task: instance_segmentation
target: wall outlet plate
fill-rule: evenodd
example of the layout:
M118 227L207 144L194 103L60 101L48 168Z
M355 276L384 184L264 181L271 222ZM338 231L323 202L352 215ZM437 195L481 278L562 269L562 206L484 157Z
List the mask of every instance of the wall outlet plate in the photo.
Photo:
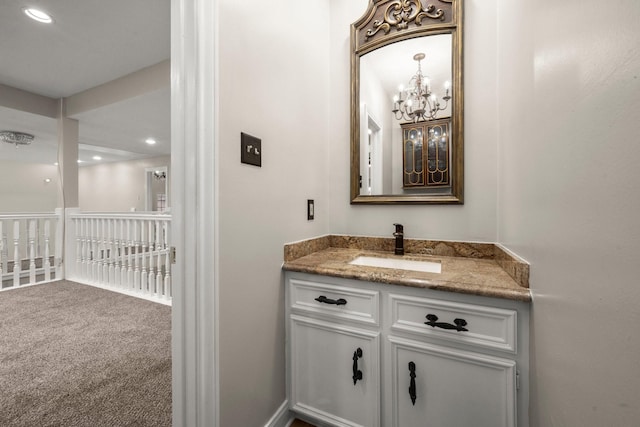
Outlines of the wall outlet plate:
M261 144L261 139L250 135L243 132L241 132L241 163L253 165L261 167L261 157L262 153Z
M307 218L310 222L310 220L314 220L315 213L314 204L314 200L312 199L308 199L307 202Z

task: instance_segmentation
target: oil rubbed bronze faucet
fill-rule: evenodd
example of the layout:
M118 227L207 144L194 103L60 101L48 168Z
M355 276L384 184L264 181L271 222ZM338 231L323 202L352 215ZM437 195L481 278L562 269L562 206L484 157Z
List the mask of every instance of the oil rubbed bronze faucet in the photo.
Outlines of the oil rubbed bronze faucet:
M396 223L395 225L394 223L395 229L395 233L394 231L393 235L395 238L395 248L394 253L397 255L404 255L404 242L403 237L404 239L403 225L401 224Z

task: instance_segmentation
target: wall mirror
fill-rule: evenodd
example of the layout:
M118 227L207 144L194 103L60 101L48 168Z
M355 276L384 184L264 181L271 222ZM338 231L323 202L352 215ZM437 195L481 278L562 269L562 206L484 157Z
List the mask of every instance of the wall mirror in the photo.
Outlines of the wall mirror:
M394 203L463 203L463 160L464 154L463 131L462 20L462 0L370 0L366 13L351 26L351 203L387 204Z

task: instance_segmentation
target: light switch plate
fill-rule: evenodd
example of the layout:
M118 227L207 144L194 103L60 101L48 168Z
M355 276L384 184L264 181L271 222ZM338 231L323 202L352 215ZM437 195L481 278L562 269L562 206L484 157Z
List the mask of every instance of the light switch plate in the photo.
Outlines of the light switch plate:
M261 167L261 157L262 153L261 144L261 139L250 135L243 132L241 132L241 163L253 165Z

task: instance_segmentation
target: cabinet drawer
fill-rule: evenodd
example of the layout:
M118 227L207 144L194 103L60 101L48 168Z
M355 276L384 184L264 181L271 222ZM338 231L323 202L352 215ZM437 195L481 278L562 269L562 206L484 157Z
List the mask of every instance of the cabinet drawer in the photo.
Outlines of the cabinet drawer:
M433 299L391 294L390 297L392 328L395 332L402 332L467 344L475 346L513 353L517 353L517 312L513 310L445 301Z
M373 325L379 325L379 295L378 291L372 291L296 279L289 280L290 288L290 303L292 311L332 319L338 319Z

